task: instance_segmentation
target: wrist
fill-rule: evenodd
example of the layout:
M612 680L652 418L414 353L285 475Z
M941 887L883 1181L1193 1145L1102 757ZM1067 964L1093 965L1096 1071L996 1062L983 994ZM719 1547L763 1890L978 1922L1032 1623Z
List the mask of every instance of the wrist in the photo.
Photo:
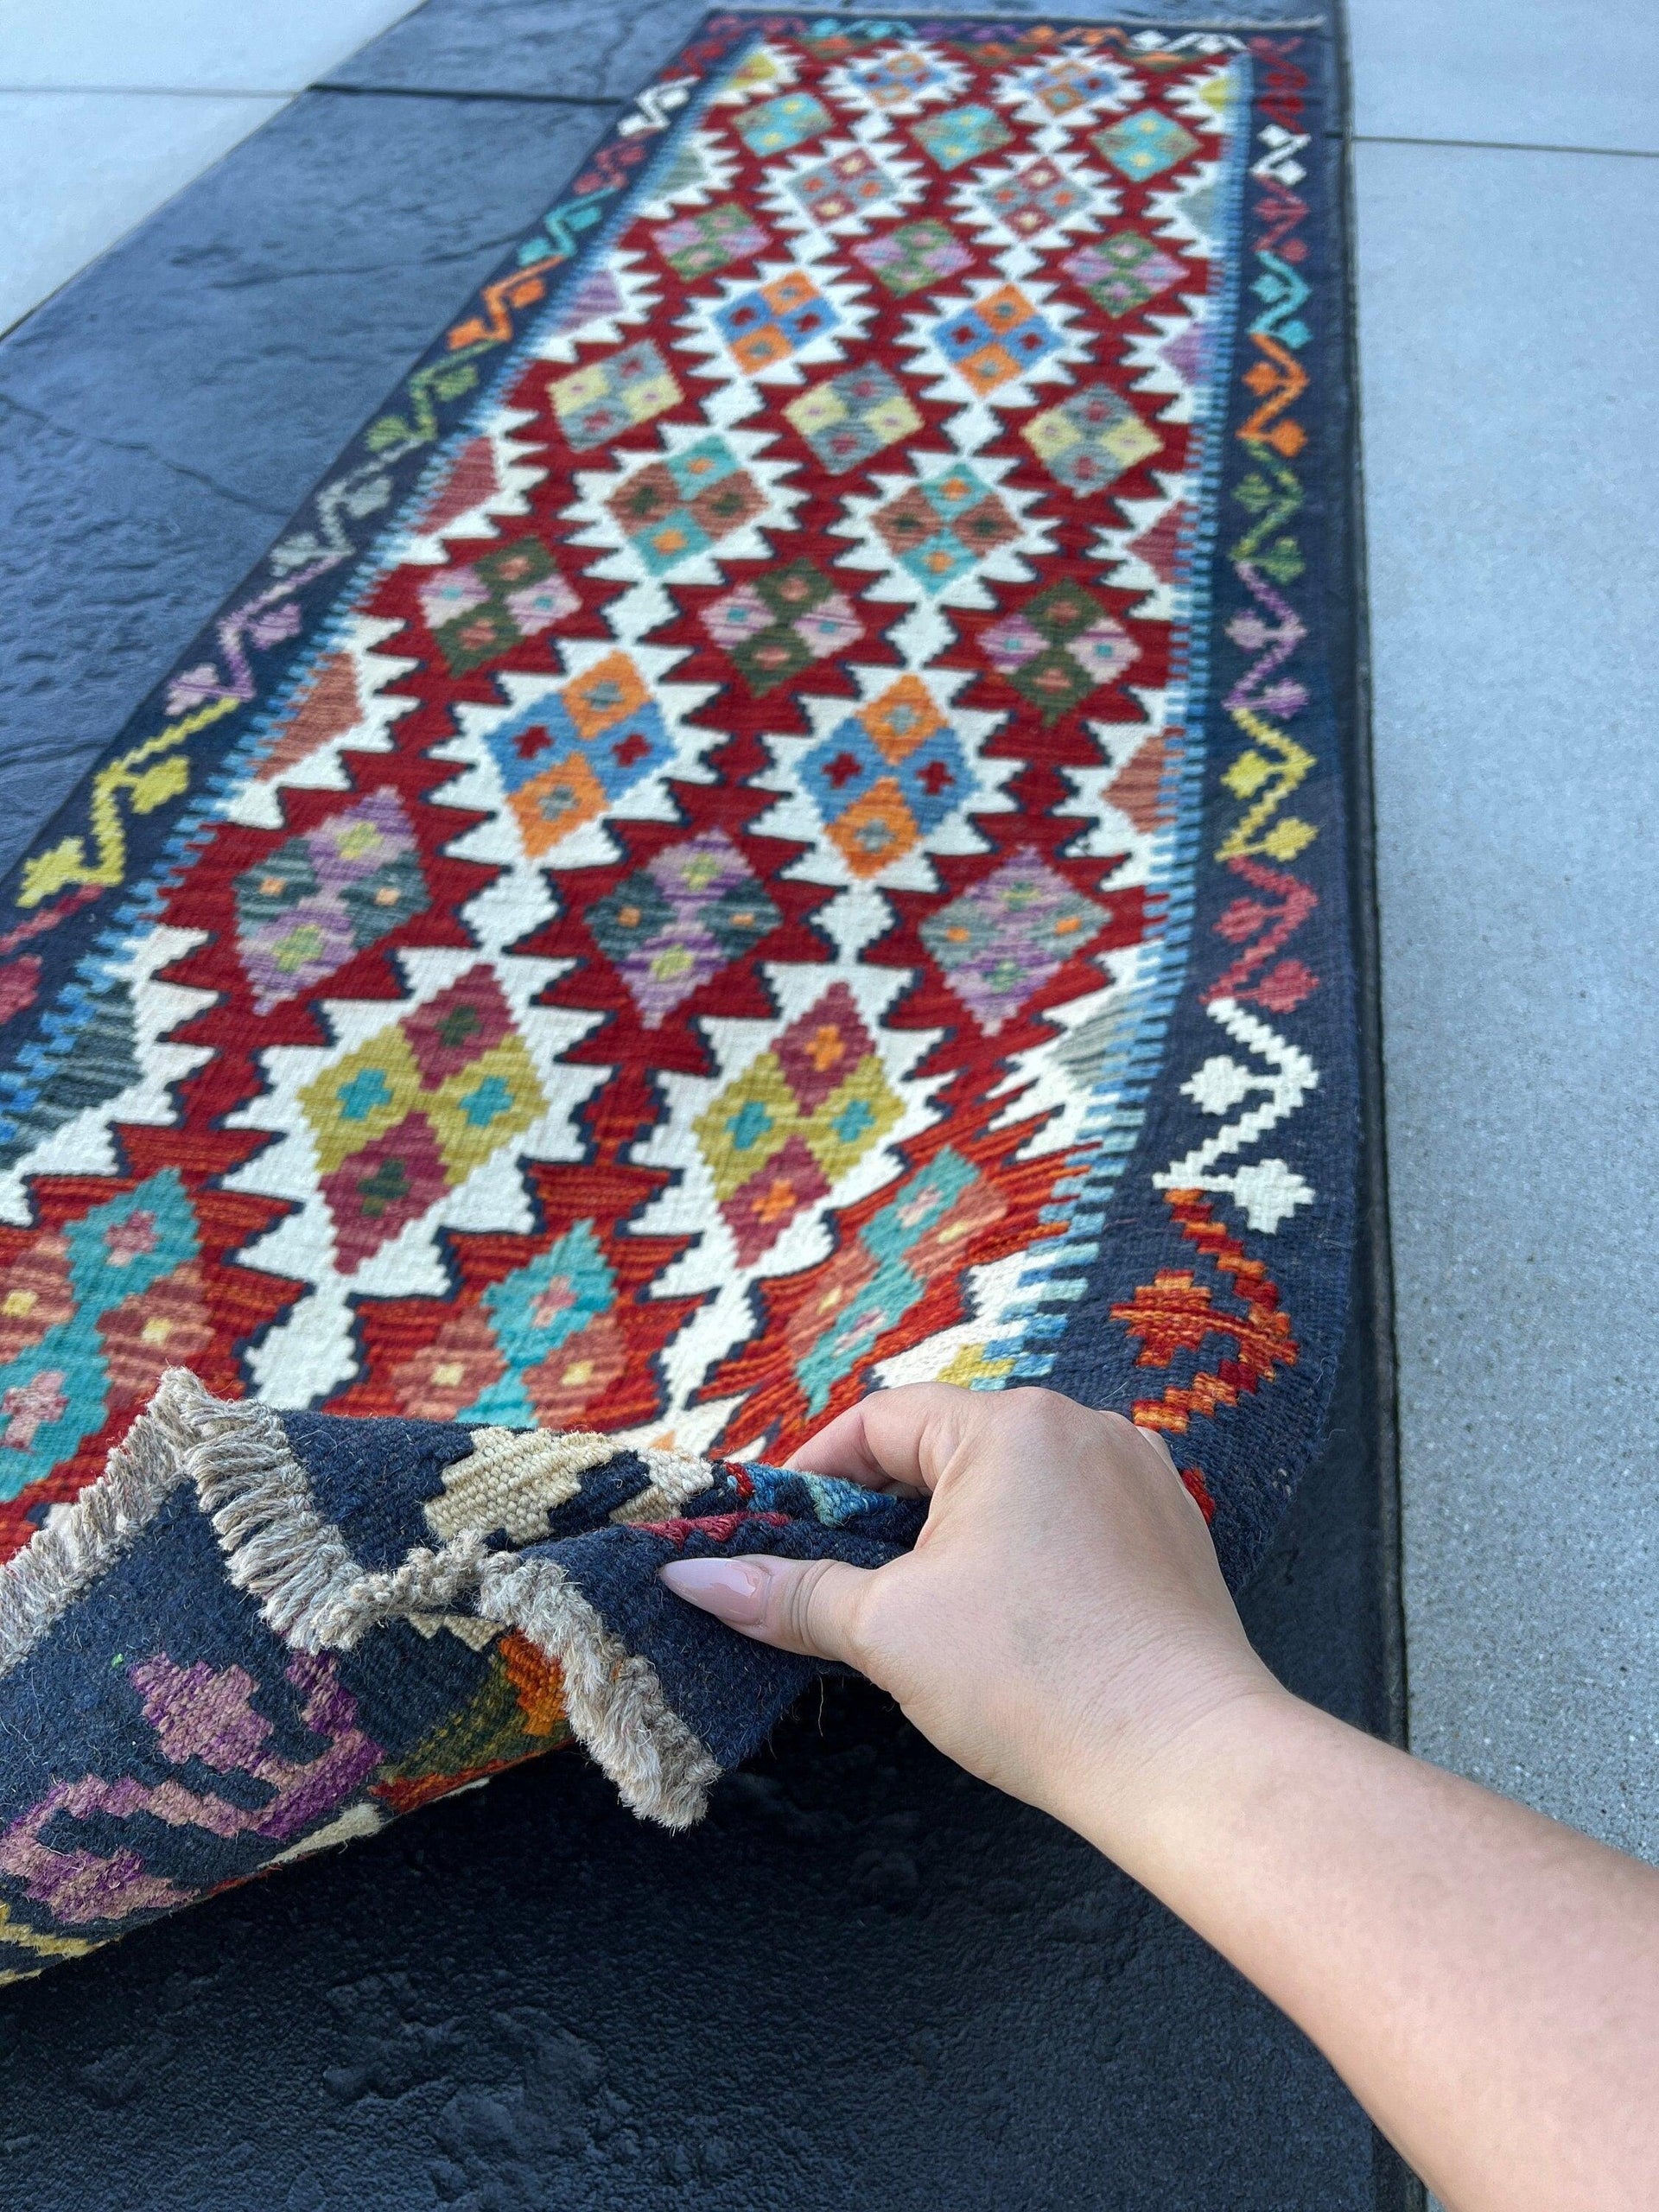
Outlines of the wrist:
M1304 1719L1323 1719L1281 1685L1251 1655L1249 1663L1189 1681L1160 1698L1154 1712L1119 1730L1109 1758L1090 1761L1071 1777L1058 1815L1127 1872L1162 1896L1179 1885L1187 1862L1238 1818L1242 1809L1303 1758Z

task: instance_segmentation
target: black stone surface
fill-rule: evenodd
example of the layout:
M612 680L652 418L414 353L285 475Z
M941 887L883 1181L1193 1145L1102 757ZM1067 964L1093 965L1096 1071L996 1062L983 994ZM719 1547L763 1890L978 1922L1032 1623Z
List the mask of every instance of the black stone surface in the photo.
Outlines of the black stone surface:
M512 92L556 99L589 92L625 99L682 42L715 0L648 0L632 7L617 0L429 0L331 73L328 83L414 91ZM1109 6L1104 0L1064 0L1058 8L1037 0L978 0L964 12L1014 16L1046 15L1082 19L1180 22L1321 20L1328 12L1322 0L1139 0L1128 6ZM843 0L830 0L814 13L880 13ZM915 0L903 12L924 12Z
M607 124L614 106L311 94L285 110L0 341L0 823L2 873L231 590L459 303L537 219Z
M225 1897L0 1999L0 2201L10 2212L350 2212L659 2208L1096 2208L1109 2212L1394 2212L1411 2187L1317 2052L1211 1952L1073 1837L954 1772L871 1691L851 1684L791 1720L769 1756L722 1785L706 1827L679 1839L636 1823L580 1758L566 1754L406 1821L374 1842ZM0 346L0 856L15 851L232 585L467 289L547 202L610 111L701 10L433 0L346 73L387 95L313 93L283 113ZM1363 1726L1389 1733L1398 1715L1385 1383L1368 1290L1357 1311L1330 1448L1308 1478L1245 1607L1259 1646L1294 1688ZM449 99L460 88L562 98ZM1373 1220L1382 1224L1374 1131L1369 1165Z
M630 2212L691 2204L715 2212L1092 2208L1112 2212L1369 2212L1405 2202L1363 2117L1307 2042L1200 1942L1071 1834L950 1769L871 1690L849 1684L791 1719L771 1754L721 1786L706 1826L678 1838L632 1820L597 1772L568 1752L404 1821L378 1839L213 1902L0 1999L0 2198L11 2212L168 2206L218 2212L344 2212L452 2205L470 2212ZM1252 1636L1288 1682L1364 1726L1387 1723L1385 1589L1364 1319L1351 1344L1331 1450L1308 1480L1246 1605Z

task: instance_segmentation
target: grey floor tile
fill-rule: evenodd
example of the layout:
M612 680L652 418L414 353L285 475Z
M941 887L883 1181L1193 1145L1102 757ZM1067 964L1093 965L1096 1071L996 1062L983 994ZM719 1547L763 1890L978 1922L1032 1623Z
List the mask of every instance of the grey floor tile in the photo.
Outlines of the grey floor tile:
M1659 151L1659 9L1647 0L1349 0L1355 84L1354 129L1362 134Z
M7 245L0 261L0 331L14 323L276 111L281 101L266 98L0 91L0 207L6 210Z
M41 87L190 89L226 92L296 91L405 13L408 0L240 0L235 7L207 0L75 0L74 6L52 5L50 0L13 0L0 13L0 88Z
M0 349L0 498L16 522L0 541L0 859L7 865L46 810L67 787L269 543L327 465L475 284L550 202L605 124L610 110L315 95L304 98L11 334Z
M1659 1180L1651 1171L1655 1101L1659 1098L1659 874L1653 864L1659 817L1659 681L1649 642L1659 588L1659 453L1653 302L1659 289L1659 165L1616 159L1370 145L1358 149L1360 270L1394 1249L1398 1282L1408 1622L1415 1746L1626 1846L1659 1858L1659 1548L1651 1496L1659 1434L1651 1378L1659 1359Z

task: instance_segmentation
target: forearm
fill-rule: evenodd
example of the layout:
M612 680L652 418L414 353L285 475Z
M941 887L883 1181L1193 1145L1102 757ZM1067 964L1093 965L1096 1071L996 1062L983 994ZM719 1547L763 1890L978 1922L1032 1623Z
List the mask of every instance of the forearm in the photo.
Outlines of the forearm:
M917 1486L932 1501L916 1551L872 1572L830 1560L683 1560L662 1570L671 1586L762 1642L855 1665L886 1688L931 1740L971 1770L1065 1819L1167 1903L1305 2028L1452 2212L1639 2212L1659 2202L1659 1873L1361 1735L1288 1696L1250 1652L1204 1523L1161 1440L1041 1389L979 1394L922 1383L864 1399L811 1440L794 1464L820 1474Z
M1455 2212L1637 2212L1659 2198L1659 1874L1462 1780L1411 1759L1276 1691L1225 1707L1166 1757L1127 1820L1119 1803L1084 1808L1076 1823L1230 1959L1320 2045L1384 2131Z

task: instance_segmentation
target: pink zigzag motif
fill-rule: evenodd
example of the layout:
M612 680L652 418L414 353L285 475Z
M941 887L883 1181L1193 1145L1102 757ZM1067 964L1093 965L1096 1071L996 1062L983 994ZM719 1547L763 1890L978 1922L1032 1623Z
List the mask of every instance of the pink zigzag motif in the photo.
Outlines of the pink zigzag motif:
M1213 926L1227 942L1245 945L1238 958L1202 994L1205 1004L1225 996L1279 1014L1287 1013L1318 988L1319 978L1300 960L1290 957L1266 965L1320 904L1316 891L1300 879L1240 855L1229 861L1230 869L1277 904L1270 906L1259 899L1240 897L1231 901Z

